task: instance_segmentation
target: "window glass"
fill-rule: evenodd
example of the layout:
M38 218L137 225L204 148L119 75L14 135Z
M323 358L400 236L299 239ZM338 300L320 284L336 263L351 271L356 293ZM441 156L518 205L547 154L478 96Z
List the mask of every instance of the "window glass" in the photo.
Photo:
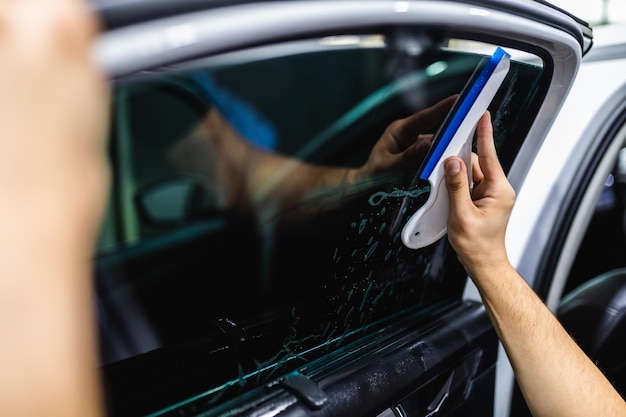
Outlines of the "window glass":
M117 403L110 405L146 415L192 397L214 405L333 354L395 327L432 320L439 311L460 301L466 277L445 237L419 251L405 247L399 235L408 217L427 200L431 186L415 176L426 148L417 149L410 158L379 161L374 156L389 125L459 93L481 59L496 46L452 40L441 43L422 37L407 47L384 35L354 35L278 44L199 60L119 81L115 87L115 104L110 142L113 179L110 205L97 261L97 269L103 364L108 389ZM509 74L491 107L497 146L506 170L510 166L540 103L546 80L537 57L517 61L514 56ZM430 120L422 126L420 140L429 138L442 120ZM417 133L401 137L389 129L394 147L402 140L416 141Z

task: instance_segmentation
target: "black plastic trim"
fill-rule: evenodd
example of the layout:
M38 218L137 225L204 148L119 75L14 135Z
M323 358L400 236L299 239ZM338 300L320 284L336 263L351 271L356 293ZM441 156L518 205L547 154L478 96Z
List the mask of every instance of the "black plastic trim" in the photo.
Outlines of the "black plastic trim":
M113 29L152 20L201 10L205 10L248 3L258 2L258 0L90 0L90 5L92 10L101 17L102 25L105 30Z

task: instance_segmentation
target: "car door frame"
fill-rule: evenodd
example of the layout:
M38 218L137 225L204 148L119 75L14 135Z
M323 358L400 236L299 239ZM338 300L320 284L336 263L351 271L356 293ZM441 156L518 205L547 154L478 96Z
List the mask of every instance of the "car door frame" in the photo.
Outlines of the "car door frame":
M136 73L162 67L202 54L221 52L268 41L301 37L320 32L342 32L383 25L427 25L445 28L452 33L471 34L477 39L530 50L543 58L552 75L545 100L538 112L541 116L536 119L508 174L509 179L516 189L520 187L545 137L569 92L582 58L590 46L591 34L588 26L569 15L545 3L486 1L472 2L398 1L373 1L369 2L333 1L230 2L228 8L220 1L180 1L174 6L169 2L156 2L152 8L135 8L123 18L125 8L114 2L94 2L94 7L105 19L106 27L96 46L95 55L100 64L113 79L131 76ZM538 284L532 281L538 266L536 252L548 246L547 238L540 239L529 245L513 248L511 259L532 286ZM503 354L498 364L498 380L512 381L511 371ZM498 385L496 415L506 406L509 387ZM479 301L478 293L469 281L463 298L467 301ZM194 24L189 24L189 14L194 14Z

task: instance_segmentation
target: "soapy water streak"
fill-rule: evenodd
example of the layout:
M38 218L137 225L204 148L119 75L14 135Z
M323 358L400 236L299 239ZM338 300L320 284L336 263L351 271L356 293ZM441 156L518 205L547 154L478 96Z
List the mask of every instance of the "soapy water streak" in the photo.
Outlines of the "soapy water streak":
M421 195L430 192L429 187L425 187L408 191L406 190L396 189L389 193L382 191L377 192L371 195L368 201L370 205L375 206L380 205L385 199L390 198L417 197Z

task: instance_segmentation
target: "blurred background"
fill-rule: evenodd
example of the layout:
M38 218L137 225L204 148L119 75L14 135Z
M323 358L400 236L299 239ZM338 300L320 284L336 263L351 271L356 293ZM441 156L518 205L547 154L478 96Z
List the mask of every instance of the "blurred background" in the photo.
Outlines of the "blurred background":
M553 0L551 3L570 12L576 16L585 20L593 26L616 22L626 22L626 0Z

